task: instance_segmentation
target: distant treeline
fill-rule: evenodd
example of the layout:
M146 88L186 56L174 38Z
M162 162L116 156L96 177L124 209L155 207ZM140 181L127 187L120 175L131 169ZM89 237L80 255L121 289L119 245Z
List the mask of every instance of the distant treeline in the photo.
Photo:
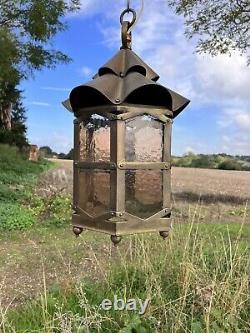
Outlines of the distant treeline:
M203 168L214 169L231 170L250 171L250 156L236 156L228 155L223 153L219 154L213 154L209 155L203 154L197 154L189 153L181 157L174 156L172 159L172 166L182 167Z
M212 169L233 170L246 171L250 171L250 156L241 156L237 155L237 156L228 155L224 153L207 155L208 154L197 154L189 153L181 157L175 156L172 157L172 165L178 167L203 168ZM62 159L67 159L72 160L74 151L72 148L68 153L57 153L53 151L50 147L46 146L40 148L40 154L44 157L50 158L51 157Z
M55 152L48 146L44 146L39 149L39 151L41 156L47 158L53 158L64 159L73 160L73 156L74 150L72 149L68 152L70 153L59 153Z

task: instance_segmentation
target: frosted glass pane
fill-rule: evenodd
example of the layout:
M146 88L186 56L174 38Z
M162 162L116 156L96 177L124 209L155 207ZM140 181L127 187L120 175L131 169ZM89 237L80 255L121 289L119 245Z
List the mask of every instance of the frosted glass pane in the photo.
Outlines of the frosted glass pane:
M145 116L140 116L127 121L126 123L125 152L125 157L127 161L157 162L162 162L163 156L163 124L150 116L144 115Z
M80 160L91 162L106 161L110 161L110 123L108 119L98 115L94 114L87 123L82 123L80 126Z
M163 208L163 176L162 171L136 170L131 170L126 172L126 210L127 212L142 218L147 218L162 210Z
M92 216L100 215L110 210L110 171L81 171L79 174L79 197L78 206Z

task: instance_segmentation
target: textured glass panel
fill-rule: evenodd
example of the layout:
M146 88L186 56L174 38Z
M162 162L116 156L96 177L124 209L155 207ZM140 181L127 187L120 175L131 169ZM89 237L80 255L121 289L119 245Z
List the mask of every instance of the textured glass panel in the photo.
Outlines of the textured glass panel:
M106 161L110 161L110 123L108 119L98 115L94 114L86 124L82 123L80 126L80 160L91 162Z
M163 154L163 124L152 117L147 115L143 115L129 120L126 123L125 155L126 161L158 162L162 162Z
M162 210L163 208L163 176L162 171L136 170L131 170L126 172L126 210L127 212L142 218L147 218Z
M109 211L110 205L110 171L81 171L79 177L79 197L78 206L92 216L97 216Z

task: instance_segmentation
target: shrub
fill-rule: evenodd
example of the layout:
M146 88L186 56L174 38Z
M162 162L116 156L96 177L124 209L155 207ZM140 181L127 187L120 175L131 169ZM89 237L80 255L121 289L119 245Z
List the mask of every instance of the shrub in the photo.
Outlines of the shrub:
M241 163L236 160L232 159L227 159L225 160L218 165L218 169L225 170L242 170L242 166Z
M0 230L8 231L17 230L21 230L26 229L30 227L34 224L35 220L33 213L28 209L18 204L8 203L1 203L0 208Z
M45 222L54 225L62 225L70 220L71 216L71 199L68 195L55 191L51 191L45 196L34 195L34 194L30 196L30 201L29 205L34 215L40 222Z
M13 203L23 199L23 198L25 195L24 191L23 189L18 187L12 188L7 185L3 184L1 184L0 189L0 200L1 204L3 202Z

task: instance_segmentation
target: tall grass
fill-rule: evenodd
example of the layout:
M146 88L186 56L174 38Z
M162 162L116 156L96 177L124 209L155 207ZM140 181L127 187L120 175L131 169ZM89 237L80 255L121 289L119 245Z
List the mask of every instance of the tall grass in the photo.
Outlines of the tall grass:
M83 281L76 286L62 290L56 287L48 289L44 277L44 293L41 298L23 307L13 310L1 309L0 326L3 333L12 332L66 333L101 332L139 332L191 332L195 333L204 332L224 332L249 332L250 301L249 284L250 271L249 248L247 243L243 241L244 230L250 231L244 225L230 228L195 224L195 213L187 225L177 225L168 240L164 243L158 236L134 236L125 241L121 247L114 248L110 245L107 256L104 255L103 260L98 260L93 251L91 260L96 261L96 274L91 280ZM105 311L99 306L103 299L113 299L115 295L126 300L131 298L150 299L150 304L144 316L140 316L137 312L121 311Z

